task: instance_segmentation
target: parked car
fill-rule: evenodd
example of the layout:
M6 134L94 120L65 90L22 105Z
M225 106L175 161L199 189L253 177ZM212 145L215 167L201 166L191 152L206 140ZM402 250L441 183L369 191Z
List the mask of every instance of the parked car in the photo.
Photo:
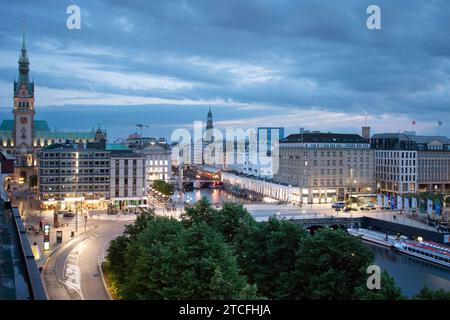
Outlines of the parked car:
M341 209L345 207L345 202L336 202L334 203L330 206L334 209Z
M59 213L62 213L64 218L71 218L75 217L75 213L71 211L66 211L62 212Z

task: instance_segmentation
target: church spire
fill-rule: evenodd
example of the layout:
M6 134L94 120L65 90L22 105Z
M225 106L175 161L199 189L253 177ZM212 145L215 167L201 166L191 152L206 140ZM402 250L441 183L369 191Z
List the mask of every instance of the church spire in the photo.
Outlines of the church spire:
M23 31L22 47L23 48L21 49L26 51L26 44L25 35L25 31Z
M27 53L26 42L25 32L23 32L22 39L22 44L21 53L18 62L19 66L18 71L19 69L19 76L18 81L14 83L14 94L18 96L20 88L24 86L27 91L27 95L34 96L34 83L30 82L29 75L29 61Z

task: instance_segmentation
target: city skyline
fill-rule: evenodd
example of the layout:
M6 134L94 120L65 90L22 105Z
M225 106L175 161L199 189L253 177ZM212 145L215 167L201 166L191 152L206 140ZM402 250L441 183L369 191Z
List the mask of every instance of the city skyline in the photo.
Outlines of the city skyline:
M37 8L31 1L29 6L14 3L4 4L10 13L1 23L3 47L0 51L0 119L9 119L12 102L12 81L17 75L17 60L21 42L22 25L25 24L30 61L31 76L36 82L36 119L48 119L52 130L80 130L103 125L110 139L122 138L138 130L134 125L143 122L151 127L145 130L146 135L170 137L172 130L181 127L192 127L194 121L206 121L206 112L211 106L217 128L233 127L282 126L290 133L297 132L300 127L311 130L355 132L366 122L374 133L415 130L420 134L437 135L438 120L444 123L439 129L440 135L449 135L448 122L449 115L447 86L449 50L434 30L445 26L443 13L432 6L422 11L424 4L413 2L405 13L403 6L382 1L378 4L384 9L382 30L368 30L365 25L367 4L350 1L336 7L309 2L298 5L286 3L273 8L269 3L255 2L222 4L194 2L182 5L136 2L133 8L125 8L116 2L100 3L78 2L81 9L81 30L68 30L65 24L67 3L54 4L47 0ZM425 25L411 22L414 16L434 22ZM39 15L43 9L53 18Z

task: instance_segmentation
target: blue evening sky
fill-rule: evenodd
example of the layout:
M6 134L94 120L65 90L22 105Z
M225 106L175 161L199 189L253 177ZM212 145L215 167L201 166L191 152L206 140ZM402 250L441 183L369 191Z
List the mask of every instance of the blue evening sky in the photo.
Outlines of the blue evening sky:
M0 0L0 119L11 118L12 90L21 43L21 33L25 23L31 70L36 86L36 119L47 119L52 129L65 130L89 130L100 123L107 131L110 139L124 137L135 131L137 123L148 124L145 135L169 137L173 129L192 127L194 119L205 121L208 108L212 109L215 125L220 128L236 127L285 126L288 132L296 132L301 126L305 129L359 133L366 115L373 132L397 132L412 129L411 121L416 120L415 130L420 134L437 134L437 121L443 121L439 133L450 135L450 1L354 0L326 1L306 0L127 0L28 0L12 1ZM382 29L373 31L366 28L367 8L371 3L381 6ZM67 30L66 25L66 9L71 3L81 7L81 30Z

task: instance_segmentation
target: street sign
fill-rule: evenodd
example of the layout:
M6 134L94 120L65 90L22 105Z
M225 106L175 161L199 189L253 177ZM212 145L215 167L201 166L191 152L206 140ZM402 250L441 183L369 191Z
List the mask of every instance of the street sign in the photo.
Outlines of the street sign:
M45 224L44 227L44 250L49 250L50 244L50 224Z

